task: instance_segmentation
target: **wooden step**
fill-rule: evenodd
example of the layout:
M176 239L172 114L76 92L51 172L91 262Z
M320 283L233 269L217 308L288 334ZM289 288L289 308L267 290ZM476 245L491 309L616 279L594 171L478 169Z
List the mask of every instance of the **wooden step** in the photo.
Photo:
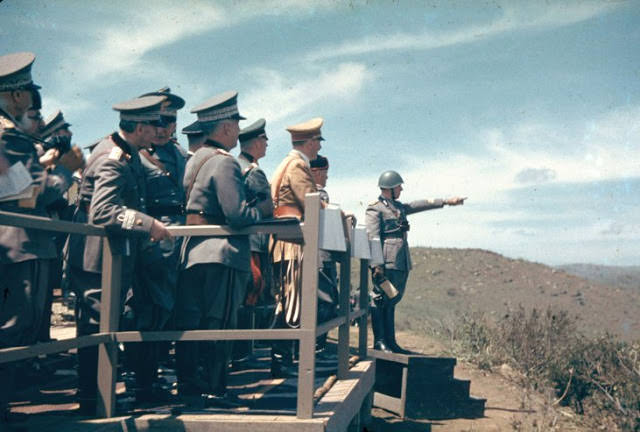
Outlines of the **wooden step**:
M422 356L387 353L375 350L369 350L370 356L376 359L376 376L374 405L387 409L398 414L402 417L420 419L478 418L484 416L485 400L471 397L470 392L470 380L454 379L454 369L457 362L455 358Z

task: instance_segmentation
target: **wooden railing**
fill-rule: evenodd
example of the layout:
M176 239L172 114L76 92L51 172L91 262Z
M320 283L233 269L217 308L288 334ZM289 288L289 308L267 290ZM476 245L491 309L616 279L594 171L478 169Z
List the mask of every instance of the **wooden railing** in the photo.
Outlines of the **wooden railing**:
M321 207L319 193L306 195L305 202L305 223L286 225L255 225L241 229L233 229L227 226L175 226L167 227L173 236L222 236L261 233L275 234L281 240L303 240L303 274L301 302L301 322L299 328L280 329L158 331L150 332L118 331L120 314L120 284L122 268L122 256L113 254L108 241L104 242L102 277L102 297L99 333L91 335L27 346L0 349L0 364L94 345L99 346L98 367L98 394L97 417L112 417L115 413L115 388L117 376L117 347L120 342L165 341L263 340L298 340L300 346L298 371L297 418L312 419L315 370L315 351L316 337L338 327L338 379L346 379L349 367L349 327L352 320L359 319L359 334L358 353L361 358L366 358L368 298L368 260L360 259L360 294L359 309L352 313L350 309L350 270L351 260L349 248L339 258L340 277L339 316L323 325L317 326L317 300L320 218ZM104 227L54 220L47 218L0 211L0 226L5 225L59 232L108 237Z

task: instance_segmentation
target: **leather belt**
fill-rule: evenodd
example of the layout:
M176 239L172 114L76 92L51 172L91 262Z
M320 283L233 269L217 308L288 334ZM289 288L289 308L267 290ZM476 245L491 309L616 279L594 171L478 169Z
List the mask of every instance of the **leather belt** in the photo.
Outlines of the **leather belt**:
M186 216L186 225L225 225L226 221L222 218L204 214L200 213L188 213Z
M274 217L277 218L291 217L295 217L301 220L303 215L300 210L296 207L285 205L280 205L274 209Z
M164 216L170 216L185 215L185 209L183 205L155 205L147 207L147 214L155 217Z

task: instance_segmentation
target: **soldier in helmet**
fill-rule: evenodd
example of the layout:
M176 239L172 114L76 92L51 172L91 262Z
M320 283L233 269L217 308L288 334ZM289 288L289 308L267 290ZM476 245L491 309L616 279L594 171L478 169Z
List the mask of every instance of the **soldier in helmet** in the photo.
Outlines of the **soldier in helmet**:
M404 293L409 273L412 267L407 236L409 230L408 215L422 211L441 208L446 205L454 206L463 204L465 199L457 197L448 199L418 200L406 204L398 201L402 191L403 178L395 171L388 170L381 174L378 183L381 192L378 200L370 204L366 211L366 227L370 239L380 241L383 249L384 264L371 267L374 285L371 305L371 317L374 336L374 349L387 352L408 353L396 343L394 318L395 314L395 307L402 297ZM394 286L398 293L392 298L381 289L382 281L388 281Z

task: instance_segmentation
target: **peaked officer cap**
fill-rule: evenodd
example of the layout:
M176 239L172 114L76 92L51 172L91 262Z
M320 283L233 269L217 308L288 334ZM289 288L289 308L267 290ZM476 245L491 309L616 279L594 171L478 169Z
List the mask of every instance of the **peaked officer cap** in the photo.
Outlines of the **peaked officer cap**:
M261 135L265 135L266 140L267 139L265 129L266 124L266 120L261 118L255 122L248 126L242 129L239 134L239 142L245 142L250 140Z
M64 128L71 126L71 124L65 121L63 114L60 110L58 110L48 117L41 132L42 139L45 139L50 136L57 131Z
M35 55L30 52L19 52L0 56L0 92L10 91L28 88L35 89L41 88L33 82L31 74L32 65L35 59Z
M228 91L211 98L192 109L190 112L196 114L198 118L198 122L204 127L208 126L208 124L230 119L244 120L245 118L238 113L237 100L238 93L235 91Z
M324 142L324 139L321 134L321 128L323 124L323 119L319 117L318 118L314 118L305 122L288 127L286 130L291 133L292 143L307 141L309 139L318 139Z
M137 122L150 121L161 121L162 103L166 100L166 96L144 96L113 105L113 109L119 112L121 120Z
M145 93L139 97L152 96L164 96L167 98L163 105L163 115L175 116L177 111L184 107L185 103L184 99L172 93L171 94L171 89L167 86L166 86L154 92Z

